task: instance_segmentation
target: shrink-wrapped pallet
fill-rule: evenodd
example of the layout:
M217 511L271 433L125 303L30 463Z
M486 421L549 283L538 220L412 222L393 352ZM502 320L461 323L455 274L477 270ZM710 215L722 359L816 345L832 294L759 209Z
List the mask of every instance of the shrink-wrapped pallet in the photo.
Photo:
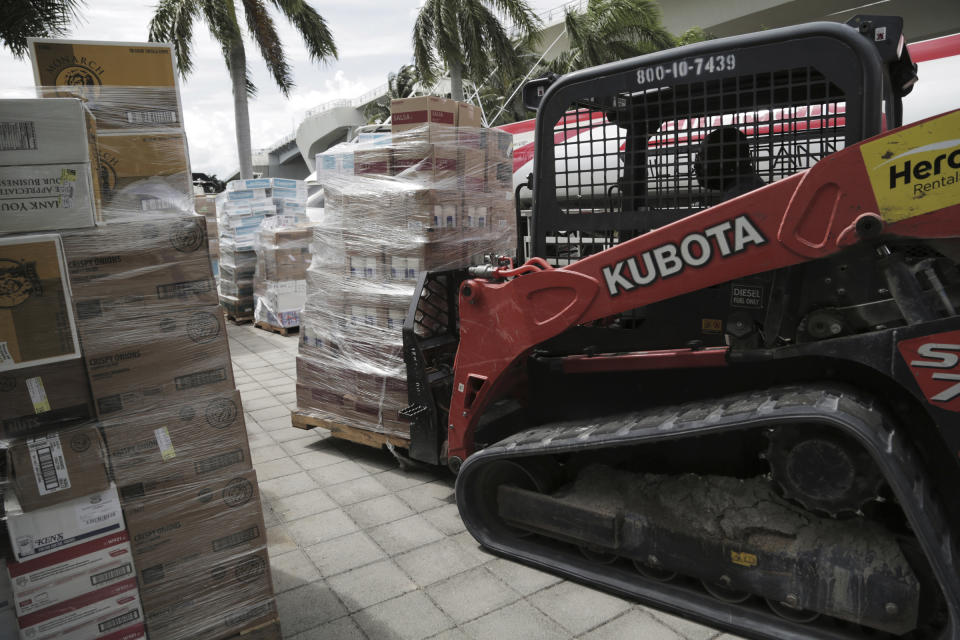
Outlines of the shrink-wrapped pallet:
M329 170L323 174L326 213L314 231L312 262L306 276L307 296L301 319L301 340L297 371L297 399L299 414L393 436L409 437L409 423L398 415L407 404L406 377L402 354L402 330L418 280L424 272L456 269L483 262L486 255L514 255L516 228L509 179L500 180L487 166L509 161L509 135L494 130L466 127L421 127L393 133L388 142L381 138L352 145L349 159L344 144L317 162L328 160Z

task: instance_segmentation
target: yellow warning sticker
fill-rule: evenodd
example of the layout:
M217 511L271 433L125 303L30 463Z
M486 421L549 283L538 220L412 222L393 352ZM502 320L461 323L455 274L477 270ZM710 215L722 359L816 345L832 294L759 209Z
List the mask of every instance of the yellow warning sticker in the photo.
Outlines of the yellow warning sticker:
M868 176L880 209L879 213L889 223L929 213L960 202L960 111L955 111L910 128L861 145L860 149Z
M720 333L722 330L722 321L719 319L702 318L701 321L702 333Z
M731 562L738 565L746 567L754 567L758 565L758 556L748 552L739 552L731 550L730 554L731 556Z

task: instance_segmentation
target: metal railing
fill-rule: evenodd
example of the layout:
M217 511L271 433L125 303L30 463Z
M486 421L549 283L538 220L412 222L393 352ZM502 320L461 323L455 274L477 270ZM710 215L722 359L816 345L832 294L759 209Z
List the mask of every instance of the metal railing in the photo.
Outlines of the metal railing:
M388 92L388 84L385 83L353 99L339 99L326 102L311 108L305 112L304 118L318 114L338 108L348 107L351 108L359 108L369 103ZM268 154L272 151L292 142L296 139L296 129L294 131L275 141L269 146L253 150L254 154L260 153L264 154Z

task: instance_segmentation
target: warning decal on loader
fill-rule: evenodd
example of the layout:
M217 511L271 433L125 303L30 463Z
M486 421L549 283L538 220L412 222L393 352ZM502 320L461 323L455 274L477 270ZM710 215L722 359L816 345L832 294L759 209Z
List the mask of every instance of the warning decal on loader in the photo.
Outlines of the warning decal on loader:
M889 223L929 213L960 202L960 111L954 111L902 131L862 144L860 148L868 176L880 209L879 213Z

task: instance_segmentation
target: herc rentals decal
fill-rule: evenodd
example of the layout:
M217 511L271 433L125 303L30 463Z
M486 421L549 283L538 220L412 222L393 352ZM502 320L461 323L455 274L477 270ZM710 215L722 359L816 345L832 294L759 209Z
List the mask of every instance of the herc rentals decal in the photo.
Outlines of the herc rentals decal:
M890 223L935 211L960 201L960 111L955 111L922 123L904 130L861 145L861 153L882 217Z
M602 268L602 274L610 296L616 296L623 292L650 285L660 279L665 279L679 274L689 267L699 268L708 265L717 255L722 259L742 253L750 245L762 246L768 242L747 215L743 214L733 219L708 227L701 232L692 232L684 236L678 244L668 242L647 251Z

